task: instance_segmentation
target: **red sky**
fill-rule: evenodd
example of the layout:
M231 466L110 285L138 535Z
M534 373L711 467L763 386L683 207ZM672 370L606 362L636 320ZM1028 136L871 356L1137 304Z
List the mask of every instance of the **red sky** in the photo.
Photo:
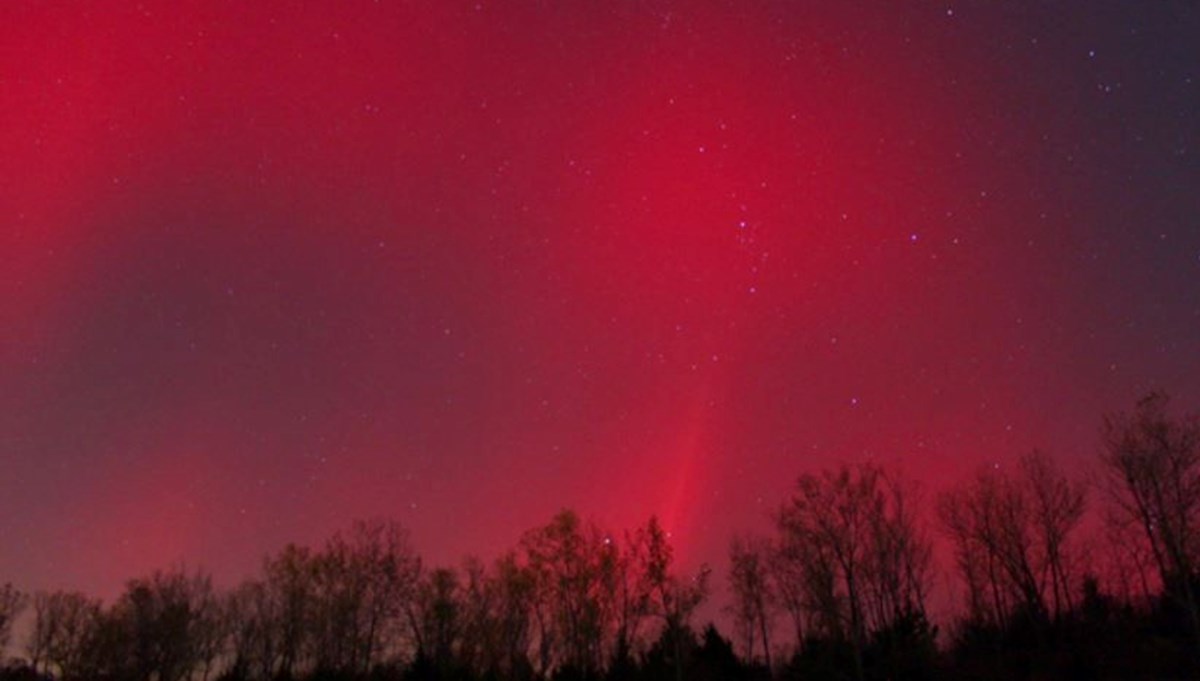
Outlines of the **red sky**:
M0 8L0 454L0 577L27 589L69 587L112 596L127 577L181 561L237 580L286 541L315 543L355 518L385 514L406 524L429 561L495 554L566 505L617 529L661 515L687 563L721 563L733 531L762 531L800 472L867 459L898 466L932 492L982 466L1044 447L1081 475L1095 454L1100 416L1160 387L1190 409L1200 403L1200 105L1197 10L1184 3L799 3L789 2L423 3L96 3L81 7L18 2Z

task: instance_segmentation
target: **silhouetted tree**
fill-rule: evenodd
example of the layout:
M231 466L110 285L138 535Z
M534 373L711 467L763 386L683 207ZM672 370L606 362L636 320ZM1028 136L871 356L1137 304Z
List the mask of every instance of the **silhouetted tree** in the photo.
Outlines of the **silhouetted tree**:
M630 675L633 664L634 649L639 639L641 625L649 614L650 585L646 573L641 569L646 563L646 533L625 531L622 548L615 557L614 569L612 573L613 609L615 633L609 664L617 670L615 675L622 678Z
M1176 418L1167 413L1169 398L1163 393L1151 393L1140 400L1132 414L1118 413L1106 415L1102 426L1103 452L1101 459L1106 473L1107 488L1113 507L1112 519L1138 527L1148 544L1166 596L1183 608L1194 635L1200 642L1200 612L1197 601L1197 564L1200 557L1200 417L1193 415Z
M405 624L406 614L411 612L421 570L420 560L410 546L407 532L396 523L374 520L356 522L346 534L336 533L327 543L323 551L314 557L313 574L315 612L311 615L315 665L320 671L344 674L365 673L389 655L388 644L397 642L408 628Z
M775 606L775 590L770 578L768 563L772 549L764 539L735 536L730 545L729 554L729 586L734 600L728 610L733 618L735 629L742 641L745 659L750 663L755 660L756 641L760 642L766 667L771 668L770 643L770 629Z
M537 608L539 656L543 673L562 665L585 675L593 675L602 668L615 603L612 589L617 562L616 548L609 537L594 525L582 523L573 511L562 511L547 525L527 533L521 540L522 553L527 567L533 576L537 595Z
M689 681L736 681L750 678L749 670L737 657L730 641L721 635L715 625L710 623L705 628L701 636L700 645L695 649L691 663L691 671L688 676Z
M418 586L415 607L419 620L416 632L418 653L427 657L442 675L448 675L454 664L464 617L460 603L460 587L458 575L453 569L439 568L428 572Z
M1002 631L1013 625L1012 618L1018 614L1032 619L1027 624L1040 628L1052 616L1055 621L1071 609L1075 585L1071 579L1071 535L1079 525L1085 509L1084 486L1067 478L1046 454L1036 451L1022 458L1015 472L1010 474L995 466L981 470L974 480L942 494L937 511L944 531L952 541L960 574L968 591L969 618Z
M1033 533L1039 544L1039 580L1045 592L1045 582L1049 580L1050 602L1056 620L1074 608L1073 594L1078 586L1072 581L1071 566L1073 560L1071 537L1080 524L1086 507L1086 492L1082 482L1072 480L1065 475L1048 455L1036 450L1020 460L1021 479L1027 487L1030 498Z
M111 609L96 619L99 627L94 640L99 643L99 668L114 676L139 680L176 681L188 678L202 667L205 654L203 643L204 631L217 616L211 578L203 573L188 575L180 569L166 572L156 572L149 577L130 580L125 591Z
M817 589L811 589L808 581L811 577L807 569L810 561L806 560L802 547L793 543L775 542L770 545L771 550L768 556L768 567L779 605L788 618L792 626L793 640L793 650L798 652L802 648L807 632L807 623L817 609L810 606L812 602L811 597Z
M794 495L777 516L781 540L778 575L801 580L801 584L779 588L803 594L801 602L810 615L810 632L836 645L842 641L849 643L855 678L864 679L863 652L871 633L891 629L896 623L917 613L924 614L931 548L918 523L909 489L871 464L854 467L845 466L819 475L802 475Z
M522 678L532 675L532 665L528 656L533 634L532 614L536 588L534 575L518 563L515 553L509 553L497 561L489 587L493 604L490 617L494 631L490 667L513 678Z
M226 596L225 611L229 633L231 661L224 678L230 679L273 678L276 674L279 646L278 625L280 618L266 583L260 580L247 580Z
M1104 432L1110 547L1109 581L1083 575L1077 537L1088 501L1082 485L1037 451L1009 469L990 468L941 495L936 511L967 589L969 611L956 624L948 652L939 653L925 607L932 559L915 488L877 465L844 466L799 477L794 493L775 516L775 535L769 539L737 537L730 543L729 606L739 651L710 624L699 637L691 621L708 593L709 570L679 574L669 534L655 517L633 531L615 535L567 510L525 533L516 547L491 563L469 558L459 567L424 570L402 527L379 520L356 523L315 549L290 545L264 559L260 572L226 593L217 592L208 575L175 569L132 580L111 607L74 592L39 593L27 600L9 584L0 589L0 643L7 643L16 614L29 599L33 612L24 646L29 660L0 667L0 681L53 677L67 681L188 681L216 676L224 681L601 681L728 681L782 678L866 680L1184 677L1196 670L1194 642L1179 633L1196 625L1200 578L1200 421L1167 416L1165 396L1151 395L1132 414L1107 417ZM789 659L778 657L773 619L784 612L790 621L796 646Z
M674 663L676 681L683 681L686 642L695 639L689 625L696 608L707 598L710 570L703 565L697 574L689 578L677 576L673 570L674 554L669 538L656 517L652 517L642 530L645 549L642 566L643 578L648 588L648 612L660 619L663 625L663 638L675 645L671 657Z
M0 589L0 657L4 652L11 636L13 623L24 607L27 601L26 595L17 590L9 583L5 583Z

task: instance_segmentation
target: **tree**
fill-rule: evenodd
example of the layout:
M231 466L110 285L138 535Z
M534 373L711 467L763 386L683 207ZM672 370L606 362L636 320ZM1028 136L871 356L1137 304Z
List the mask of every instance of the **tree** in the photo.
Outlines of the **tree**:
M419 614L418 655L428 657L443 676L450 671L454 663L463 624L463 609L460 603L460 593L461 587L457 573L450 568L439 568L429 572L418 586L414 607Z
M1195 636L1200 640L1200 612L1197 601L1197 562L1200 557L1200 417L1189 415L1176 418L1168 414L1169 398L1164 393L1156 392L1143 397L1131 414L1119 413L1106 415L1102 427L1103 452L1101 458L1114 519L1137 527L1145 537L1162 583L1165 596L1183 608Z
M1086 490L1081 482L1071 480L1058 468L1050 457L1037 449L1020 460L1020 472L1029 494L1034 535L1040 546L1040 568L1039 581L1043 586L1048 579L1054 618L1058 620L1074 607L1072 594L1077 589L1071 578L1071 536L1082 520L1086 506Z
M113 608L98 619L99 629L96 634L100 650L101 668L114 675L155 681L180 681L189 677L205 663L207 636L217 616L211 578L200 571L190 576L180 569L156 573L148 577L131 580Z
M477 558L469 557L463 563L461 580L455 577L455 589L439 589L453 592L454 609L453 613L454 629L457 641L457 664L479 676L492 672L498 674L502 667L498 631L495 615L497 603L497 592L493 585L494 576L488 572L486 565ZM418 589L421 594L426 589Z
M768 557L768 566L779 605L787 615L793 629L794 652L798 652L802 649L808 628L808 624L814 609L810 607L810 590L807 581L810 576L807 570L810 561L805 560L799 546L787 545L782 542L773 542Z
M646 536L644 532L631 533L626 530L622 547L616 555L611 576L613 582L610 588L614 595L614 612L616 632L609 664L623 674L633 667L634 650L638 642L641 625L649 614L650 585L645 574L640 568L646 563Z
M573 511L563 510L547 525L529 532L520 540L524 560L534 579L536 591L535 617L538 623L539 659L543 673L557 667L567 668L584 675L593 674L602 668L609 638L614 603L612 590L616 565L616 551L609 537L593 524L584 524Z
M996 476L984 470L973 481L943 493L939 499L938 514L943 530L952 542L958 568L968 593L968 617L970 621L1005 629L1012 609L1014 587L1002 561L1001 537L1019 537L1017 533L1000 531L997 527L1001 517L995 510L999 505L999 482Z
M710 571L707 566L702 566L697 574L689 579L678 576L672 571L674 558L673 549L669 542L669 537L659 523L657 517L651 517L646 526L640 530L645 547L641 568L647 589L648 599L648 612L661 619L663 626L663 638L671 643L676 681L682 681L689 643L694 644L694 634L690 626L690 620L695 611L708 595L708 582Z
M257 676L267 678L272 675L275 661L275 648L271 629L274 619L269 603L266 586L262 581L252 579L244 582L226 596L224 609L230 636L231 661L225 677L231 679L245 679Z
M388 656L387 644L396 642L405 628L405 619L411 620L412 605L421 571L421 561L409 544L407 532L396 523L373 520L355 522L347 533L338 532L327 542L323 551L314 557L312 566L314 611L310 616L314 664L321 671L348 674L365 673Z
M34 620L26 647L32 667L39 672L63 679L76 679L85 677L85 666L88 656L87 649L101 611L101 603L78 592L56 591L52 593L38 592L33 599Z
M1150 603L1158 585L1156 581L1157 570L1148 541L1142 531L1122 514L1108 507L1104 517L1105 534L1103 546L1107 550L1103 556L1109 591L1114 590L1122 602L1128 606L1138 603Z
M754 661L757 640L761 643L764 663L769 670L771 666L769 630L776 599L768 565L772 549L764 539L735 536L730 545L729 554L730 568L729 583L733 598L733 604L729 610L734 620L734 625L742 641L746 661Z
M919 519L916 489L896 477L881 473L869 526L869 549L867 555L865 589L869 625L875 633L888 632L914 617L924 619L932 559L932 547Z
M196 597L192 620L191 636L196 661L200 669L200 676L202 681L208 680L218 660L225 654L230 636L230 623L223 596L214 589L209 578L205 576L205 582Z
M942 527L953 546L959 574L967 590L967 616L961 621L964 635L998 644L1022 633L1029 643L1043 644L1051 628L1062 623L1074 607L1074 595L1080 587L1074 568L1077 558L1073 540L1084 514L1087 500L1083 484L1066 476L1048 455L1036 450L1022 457L1016 467L1003 468L998 464L980 470L973 479L946 491L939 500L938 515Z
M493 629L494 643L491 668L506 674L508 678L521 678L533 670L529 658L529 650L533 634L532 612L536 589L535 579L533 573L519 563L515 552L510 552L496 561L493 575L486 588L489 593L492 604L489 618Z
M27 601L26 595L17 590L9 583L5 583L0 589L0 655L4 652L11 636L13 623L25 606Z
M311 617L315 594L316 564L309 548L288 544L276 556L266 559L263 565L264 581L257 587L252 587L244 594L243 611L254 619L248 623L254 631L246 633L255 638L258 649L259 665L263 673L290 678L303 663L312 631Z
M916 614L923 618L931 548L919 526L908 488L876 466L862 465L800 476L794 495L776 517L781 542L775 572L781 578L795 581L778 587L787 600L806 611L814 632L835 643L849 641L856 678L864 678L863 651L870 633L887 631Z

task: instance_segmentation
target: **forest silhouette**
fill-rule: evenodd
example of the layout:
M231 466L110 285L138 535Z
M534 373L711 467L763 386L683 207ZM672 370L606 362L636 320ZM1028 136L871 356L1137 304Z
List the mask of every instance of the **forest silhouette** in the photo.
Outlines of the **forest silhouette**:
M839 679L1086 679L1195 678L1200 664L1200 418L1173 414L1166 394L1152 392L1127 411L1104 416L1093 474L1071 473L1037 450L1010 467L989 466L928 500L898 471L867 463L802 474L773 516L769 534L731 539L727 574L679 569L668 534L655 517L631 531L611 532L567 509L523 535L515 547L489 563L470 557L454 568L426 566L400 525L383 519L360 521L316 548L289 545L267 556L257 574L231 589L219 589L207 573L177 568L130 580L112 604L72 591L26 593L7 583L0 591L0 647L8 659L0 678L135 681L322 679L553 681ZM927 604L937 574L950 574L957 614L934 623ZM717 578L726 584L728 632L698 621L698 610L712 595ZM952 564L935 566L935 542L942 542Z

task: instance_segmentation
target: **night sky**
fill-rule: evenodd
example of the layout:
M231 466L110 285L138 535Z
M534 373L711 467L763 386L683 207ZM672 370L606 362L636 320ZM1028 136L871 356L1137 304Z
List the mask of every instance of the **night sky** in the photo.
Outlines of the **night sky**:
M128 578L177 563L210 568L224 584L244 577L287 541L315 544L358 517L389 516L406 525L427 561L452 564L469 552L491 558L567 505L611 528L631 527L658 513L685 563L720 567L734 531L762 531L800 473L847 461L898 466L930 491L1040 446L1081 475L1097 454L1100 417L1162 387L1184 408L1200 408L1200 7L1195 2L626 2L6 3L0 11L0 579L27 589L67 587L112 597Z

